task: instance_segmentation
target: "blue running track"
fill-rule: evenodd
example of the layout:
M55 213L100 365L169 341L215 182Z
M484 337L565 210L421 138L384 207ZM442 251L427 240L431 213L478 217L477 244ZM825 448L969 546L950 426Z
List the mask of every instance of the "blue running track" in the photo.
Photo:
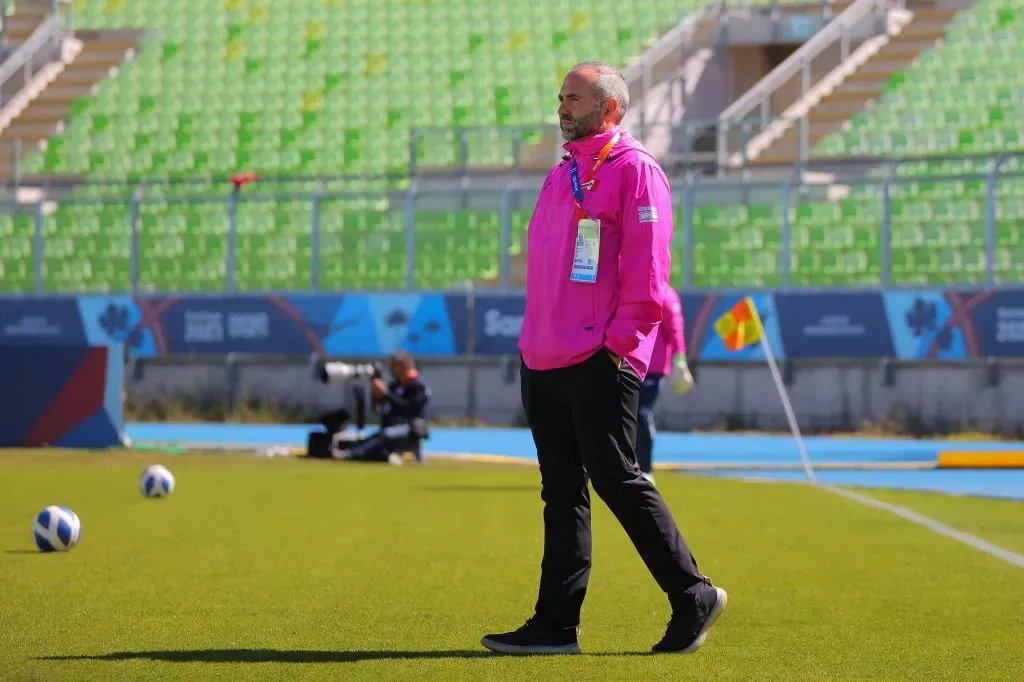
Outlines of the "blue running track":
M955 494L1024 500L1024 469L941 469L927 468L936 461L940 449L1001 450L1024 450L1024 443L947 443L940 441L822 437L807 437L805 441L811 462L823 465L903 465L921 467L913 470L825 470L816 472L820 481L842 485L944 492ZM777 471L739 468L747 464L753 466L799 466L799 455L792 437L770 435L692 434L658 432L655 449L655 465L727 465L732 468L701 472L708 475L766 479L784 481L805 479L800 470ZM304 447L308 433L318 427L294 425L161 424L131 423L126 430L134 443L151 445L169 443L194 447ZM523 429L462 429L434 428L427 449L430 454L472 454L504 456L514 460L535 461L535 451L529 432Z

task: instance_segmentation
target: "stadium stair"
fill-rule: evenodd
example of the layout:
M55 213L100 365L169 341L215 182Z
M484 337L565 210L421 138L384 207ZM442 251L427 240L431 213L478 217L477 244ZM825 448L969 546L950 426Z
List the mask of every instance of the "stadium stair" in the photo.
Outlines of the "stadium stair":
M860 111L876 102L893 74L903 70L942 38L949 23L960 10L939 7L931 0L911 0L907 5L907 14L890 19L888 36L866 40L862 50L853 50L848 59L819 82L825 88L815 88L791 107L791 111L806 112L809 144L814 147L826 136L839 130ZM797 162L799 158L800 128L797 117L783 116L791 119L790 125L774 139L755 138L748 146L747 155L752 163L777 165ZM859 64L847 63L859 60Z
M707 4L690 13L675 27L622 72L630 84L631 105L623 122L655 157L662 158L672 149L674 134L673 127L682 123L687 107L704 72L712 61L720 38L722 5ZM650 90L644 91L645 78L650 80ZM645 68L649 70L648 76L643 75ZM645 125L656 121L656 125Z
M20 0L15 6L13 13L6 17L6 37L9 53L25 42L45 19L50 15L53 3L49 0Z
M67 41L63 62L53 69L46 85L35 92L22 109L3 126L4 120L0 120L0 143L20 140L22 159L38 150L45 152L47 148L46 140L63 129L64 121L73 113L76 103L93 92L99 82L116 71L117 67L136 50L142 33L136 31L77 31L74 39ZM0 159L0 180L11 179L13 158L11 154L1 154Z
M1024 149L1020 125L1023 98L1020 65L1024 55L1024 9L1019 0L980 0L973 8L958 15L950 25L941 44L903 71L894 73L886 84L884 93L873 106L859 113L846 128L823 139L814 151L818 158L860 155L912 156L1001 153ZM959 171L985 172L987 159L975 164L963 163ZM1017 170L1012 158L1002 170ZM933 172L943 172L939 163Z

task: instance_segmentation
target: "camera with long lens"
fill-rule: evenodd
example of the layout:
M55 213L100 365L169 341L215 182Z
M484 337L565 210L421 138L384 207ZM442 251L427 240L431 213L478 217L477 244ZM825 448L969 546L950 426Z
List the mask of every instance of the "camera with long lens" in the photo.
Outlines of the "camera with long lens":
M322 415L318 421L326 428L326 433L314 432L310 433L306 453L312 456L328 456L333 442L350 439L352 434L344 432L350 421L359 432L366 426L367 416L370 409L370 382L383 376L383 367L381 363L352 363L341 361L330 361L314 356L311 363L312 375L313 380L326 385L336 385L342 387L342 404L339 409Z
M313 366L314 378L324 384L342 384L354 380L371 380L383 377L383 366L379 363L349 363L341 361L327 361L323 359L317 358Z

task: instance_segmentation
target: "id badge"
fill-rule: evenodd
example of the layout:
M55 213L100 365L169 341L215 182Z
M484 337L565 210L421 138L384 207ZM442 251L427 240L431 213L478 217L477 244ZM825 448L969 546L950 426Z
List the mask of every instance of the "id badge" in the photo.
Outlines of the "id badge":
M600 243L600 222L587 218L581 218L578 223L573 265L570 280L574 282L587 283L595 283L597 279Z

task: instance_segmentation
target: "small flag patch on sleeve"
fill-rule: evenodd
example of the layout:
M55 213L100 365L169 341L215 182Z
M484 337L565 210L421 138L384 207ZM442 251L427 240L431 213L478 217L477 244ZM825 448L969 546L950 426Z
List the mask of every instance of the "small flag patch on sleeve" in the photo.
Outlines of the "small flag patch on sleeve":
M657 207L653 206L642 206L638 208L639 216L639 223L653 223L658 221Z

